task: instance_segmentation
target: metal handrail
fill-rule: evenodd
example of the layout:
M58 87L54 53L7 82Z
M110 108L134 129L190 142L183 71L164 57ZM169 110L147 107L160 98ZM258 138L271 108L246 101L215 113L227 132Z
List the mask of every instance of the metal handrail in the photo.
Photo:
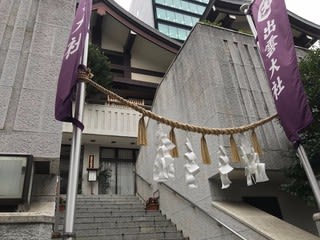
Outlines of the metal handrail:
M218 219L210 215L203 209L197 205L192 201L187 198L172 188L168 185L162 182L159 183L160 187L162 185L164 186L172 192L187 202L191 204L191 207L196 208L205 215L213 220L214 220L224 227L230 231L238 237L243 240L247 240L247 238L246 238L233 229L228 226L224 223Z
M137 192L136 191L136 195L138 195L138 196L144 203L143 202L144 206L146 206L146 202L148 202Z
M152 184L150 183L144 178L135 171L134 170L134 174L138 177L150 187ZM138 192L137 190L136 193L137 194L139 198L143 200L145 206L146 206L147 200L144 199Z
M149 185L149 187L153 185L144 178L136 172L134 172L136 176L137 176L142 180Z

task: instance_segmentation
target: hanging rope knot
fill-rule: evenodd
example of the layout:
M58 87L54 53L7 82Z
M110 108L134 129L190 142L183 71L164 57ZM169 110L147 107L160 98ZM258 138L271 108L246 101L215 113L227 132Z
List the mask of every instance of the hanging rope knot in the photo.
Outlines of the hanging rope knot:
M77 78L79 81L83 81L87 83L88 82L92 79L94 75L92 74L91 69L83 65L79 65L78 69L78 73Z
M269 122L278 116L277 114L268 117L257 121L257 122L242 126L233 128L208 128L189 124L172 120L159 115L151 111L147 110L135 103L129 101L125 99L113 92L103 87L95 82L91 79L92 75L88 68L83 66L83 69L79 68L78 79L82 80L96 88L99 91L114 98L124 105L129 107L141 113L145 117L152 119L164 124L171 126L172 128L179 129L192 132L196 132L205 135L230 135L234 134L241 133L251 130L268 122ZM145 127L143 126L144 122L140 119L141 132L141 136L145 136ZM204 136L203 138L203 144L205 141Z

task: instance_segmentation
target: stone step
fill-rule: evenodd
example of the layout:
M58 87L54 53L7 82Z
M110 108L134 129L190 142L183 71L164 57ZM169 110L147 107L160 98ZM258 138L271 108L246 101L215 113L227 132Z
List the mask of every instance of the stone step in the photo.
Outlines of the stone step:
M105 202L141 202L138 198L134 197L130 198L106 198L108 197L100 198L80 198L78 196L76 200L80 202L100 202L98 201Z
M76 206L76 210L79 211L83 211L87 210L92 211L99 211L103 210L112 211L128 211L128 210L132 211L137 210L141 211L145 211L145 210L144 206L137 204L133 206L129 205L121 205L123 206L115 205L93 205L95 206L88 205L84 205Z
M119 211L107 212L102 211L98 212L80 212L80 211L75 213L75 218L82 217L94 218L99 217L118 217L129 218L129 220L132 217L152 216L150 217L157 216L161 216L161 213L158 211L125 211L117 212ZM64 217L63 215L62 218Z
M129 216L131 217L123 216L98 216L100 217L93 216L89 217L85 216L76 216L75 219L75 223L87 223L106 222L122 222L135 221L133 222L142 221L147 221L154 222L166 220L166 217L161 215L157 216ZM61 217L61 223L65 222L64 221L64 217Z
M96 227L90 228L87 226L83 226L81 229L79 226L75 226L74 231L75 232L80 236L86 235L100 235L104 234L107 235L128 234L150 233L167 232L174 232L176 231L176 227L172 225L170 226L157 226L139 227L135 226L127 227L123 227L114 228L106 227L102 228ZM59 226L59 231L63 231L63 226Z
M112 240L154 240L165 239L163 240L174 239L176 240L181 239L185 239L182 234L182 232L174 231L172 232L158 232L146 233L126 234L108 234L107 236L104 234L87 234L85 235L77 234L77 240L86 240L84 239L93 240L98 240L102 239L107 240L105 239Z
M143 227L150 227L161 226L159 227L168 226L174 226L171 221L167 220L162 220L160 221L132 221L112 222L96 222L94 223L90 222L82 223L76 223L75 228L79 229L94 228L119 228L124 227L122 228L129 227L138 227L136 228ZM63 225L59 225L59 229L61 230L63 229Z
M90 196L78 195L76 202L75 220L74 229L78 240L107 240L186 240L181 231L177 231L176 226L169 220L158 210L150 211L145 210L143 203L135 196L102 195ZM65 212L60 212L57 216L59 220L58 231L62 234L64 226L64 218Z
M100 213L111 214L116 213L125 215L129 215L126 213L137 213L149 215L154 215L161 214L161 212L156 210L145 210L145 209L140 207L138 208L110 208L87 208L82 207L84 208L76 208L76 213Z
M132 239L137 240L189 240L189 238L187 237L175 237L173 238L169 237L161 238L163 237L150 238L150 236L136 235L136 236L129 238L126 236L108 236L106 239L106 236L99 236L87 237L89 236L83 237L77 237L77 240L128 240Z
M140 201L136 196L132 196L114 195L98 195L90 196L78 195L77 198L77 200L82 201Z
M109 198L118 199L124 199L128 198L137 199L137 196L135 195L125 195L111 194L107 194L91 195L85 195L79 194L78 193L77 198L86 199L101 199L106 198L111 199Z
M128 209L136 208L140 208L144 209L144 205L143 205L140 203L106 203L102 203L98 202L100 203L78 203L76 204L76 208L91 208L89 209L98 208L102 208L119 209L130 208Z

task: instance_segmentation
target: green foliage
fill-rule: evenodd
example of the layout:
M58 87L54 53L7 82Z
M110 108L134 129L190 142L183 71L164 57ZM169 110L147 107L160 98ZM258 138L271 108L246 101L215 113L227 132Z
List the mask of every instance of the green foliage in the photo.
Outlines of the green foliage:
M316 175L320 173L320 112L319 114L320 106L320 48L313 50L304 58L300 61L300 73L313 115L314 121L302 135L303 140L303 144L311 164ZM291 180L289 183L282 186L283 189L293 195L300 197L312 206L316 206L314 197L307 178L303 169L300 165L299 161L297 158L286 172L287 177Z
M108 57L102 53L98 47L92 44L89 44L88 55L88 66L91 70L91 71L94 75L92 80L96 82L100 85L106 88L110 88L112 81L112 75L109 67L110 63ZM87 96L93 96L98 94L98 92L95 88L88 84L87 89Z
M204 20L200 22L203 23L207 25L214 26L216 26L221 27L222 25L222 23L220 22L213 22L208 20Z

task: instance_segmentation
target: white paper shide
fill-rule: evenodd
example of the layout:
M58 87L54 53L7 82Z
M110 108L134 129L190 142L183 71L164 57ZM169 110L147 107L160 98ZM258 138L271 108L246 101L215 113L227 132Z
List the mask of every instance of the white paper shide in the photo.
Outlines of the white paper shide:
M174 159L171 155L170 152L175 146L163 131L160 124L158 124L158 129L156 133L156 137L158 138L158 144L156 158L154 162L153 173L153 177L154 181L161 182L166 181L170 178L174 178L175 174L174 163Z
M185 170L185 181L189 188L197 188L196 180L195 176L200 172L200 168L198 164L196 163L197 157L193 150L190 140L187 137L185 145L187 149L187 151L184 155L186 162L184 166Z

